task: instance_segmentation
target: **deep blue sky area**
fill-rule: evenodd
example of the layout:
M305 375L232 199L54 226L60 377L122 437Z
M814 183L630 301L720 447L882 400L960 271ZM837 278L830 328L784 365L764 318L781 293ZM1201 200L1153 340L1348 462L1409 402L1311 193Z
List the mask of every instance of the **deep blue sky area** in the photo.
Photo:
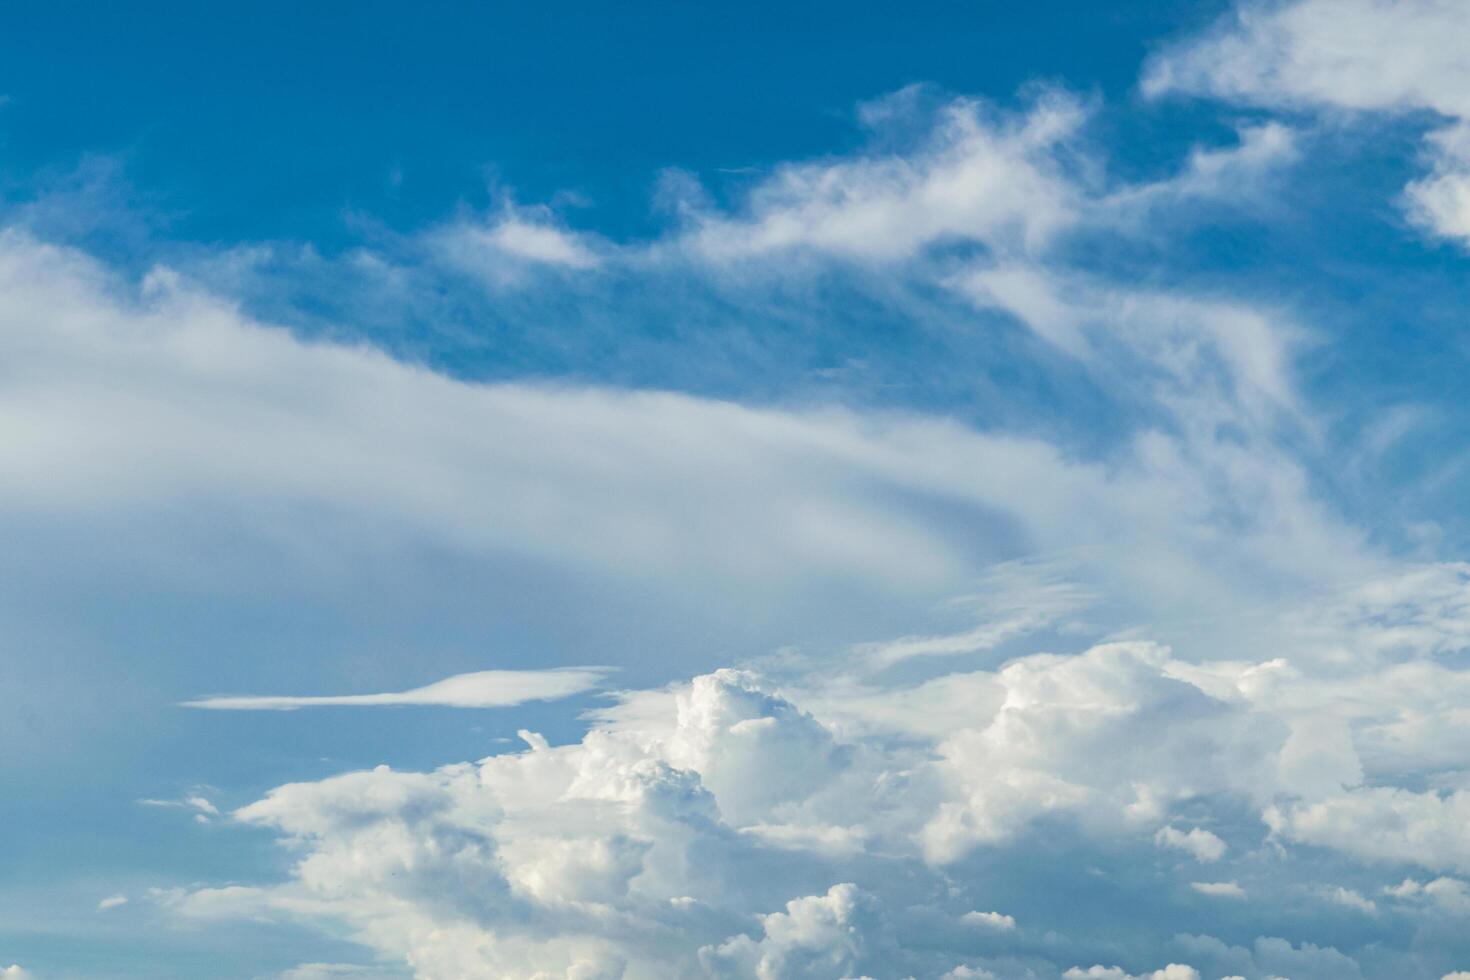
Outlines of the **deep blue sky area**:
M841 151L858 138L852 119L853 104L916 82L1007 100L1019 85L1039 78L1126 98L1148 44L1210 21L1219 3L934 2L709 4L425 3L98 4L24 1L7 5L0 41L0 92L9 97L0 120L0 159L11 174L67 173L89 154L116 156L141 203L167 217L169 237L204 242L301 238L327 248L356 236L343 219L352 210L402 229L441 217L461 202L483 206L492 180L535 202L572 190L596 207L594 226L620 236L645 229L655 174L669 165L710 173Z

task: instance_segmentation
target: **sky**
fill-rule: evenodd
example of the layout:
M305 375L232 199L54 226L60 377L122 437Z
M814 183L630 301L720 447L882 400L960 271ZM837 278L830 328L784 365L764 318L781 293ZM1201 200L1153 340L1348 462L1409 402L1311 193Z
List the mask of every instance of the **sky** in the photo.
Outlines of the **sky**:
M18 3L0 17L0 980L891 978L952 980L1468 980L1470 972L1470 478L1470 8L1458 0L1279 0L1269 3L544 4Z

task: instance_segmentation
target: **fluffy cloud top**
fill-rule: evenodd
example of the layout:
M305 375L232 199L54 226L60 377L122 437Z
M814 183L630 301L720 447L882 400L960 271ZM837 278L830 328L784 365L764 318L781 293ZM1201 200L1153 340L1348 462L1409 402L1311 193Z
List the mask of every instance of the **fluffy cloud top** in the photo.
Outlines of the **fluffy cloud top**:
M940 689L931 682L874 688L852 701L852 676L802 677L818 711L808 711L752 672L722 670L660 692L631 693L580 741L556 747L523 732L528 749L422 774L381 769L280 787L233 817L278 832L301 853L291 881L275 885L195 890L168 899L181 914L198 917L245 916L338 923L382 957L407 963L426 979L488 972L498 976L964 976L963 969L1010 976L1021 961L1038 976L1131 977L1118 967L1045 968L1013 915L975 911L986 885L960 873L976 855L1001 855L1040 829L1133 848L1140 861L1158 845L1219 864L1236 850L1211 831L1179 829L1178 814L1218 801L1255 808L1279 841L1434 864L1441 849L1404 836L1400 853L1377 850L1397 832L1377 814L1333 809L1374 789L1341 788L1325 795L1289 765L1298 714L1338 696L1312 677L1274 664L1184 663L1159 646L1112 642L1075 655L1029 654L991 671L946 674L947 683L993 688L997 696L936 732L924 699ZM1247 976L1313 976L1311 964L1351 962L1336 951L1263 940L1249 953L1205 937L1187 943L1199 958ZM1178 883L1212 899L1244 899L1249 891L1235 879L1189 882L1186 868ZM1246 833L1235 873L1261 874L1258 855L1270 846L1260 825ZM1449 883L1393 885L1398 903L1453 897ZM1433 810L1417 834L1462 835L1451 816ZM1374 903L1340 886L1325 898L1370 914ZM1173 964L1140 977L1197 977L1196 967ZM1382 667L1370 659L1359 665L1366 690ZM846 868L860 879L811 886ZM882 707L890 699L920 710L895 714ZM1258 964L1299 961L1292 973Z

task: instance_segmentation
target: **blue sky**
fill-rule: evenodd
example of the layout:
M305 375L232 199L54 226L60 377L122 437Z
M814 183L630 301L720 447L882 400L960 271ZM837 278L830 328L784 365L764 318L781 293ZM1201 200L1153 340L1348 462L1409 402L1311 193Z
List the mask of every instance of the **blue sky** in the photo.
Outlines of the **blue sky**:
M1465 302L1470 299L1470 16L1455 3L1300 0L1278 4L532 5L357 5L11 4L0 17L0 899L0 978L873 977L1215 980L1470 977L1470 768L1465 723L1470 618Z

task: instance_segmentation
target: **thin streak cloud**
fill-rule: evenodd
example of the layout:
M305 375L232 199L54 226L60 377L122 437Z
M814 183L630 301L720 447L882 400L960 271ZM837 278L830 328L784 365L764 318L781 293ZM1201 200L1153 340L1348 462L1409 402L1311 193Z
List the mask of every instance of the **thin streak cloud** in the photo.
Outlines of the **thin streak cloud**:
M431 684L405 691L353 695L298 696L214 696L183 702L181 706L216 710L294 710L302 708L334 706L432 706L466 708L508 707L528 702L560 699L596 689L612 670L606 667L573 667L548 670L489 670L456 675Z

